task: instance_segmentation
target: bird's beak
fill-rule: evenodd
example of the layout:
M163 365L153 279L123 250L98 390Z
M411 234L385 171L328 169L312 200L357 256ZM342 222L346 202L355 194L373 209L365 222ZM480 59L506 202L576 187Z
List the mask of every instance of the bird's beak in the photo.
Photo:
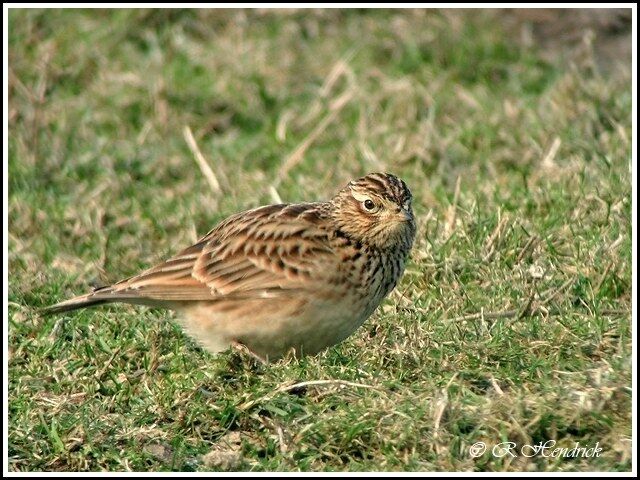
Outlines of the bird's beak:
M409 222L413 220L413 217L410 211L404 209L400 209L400 210L397 214L399 221L405 222Z

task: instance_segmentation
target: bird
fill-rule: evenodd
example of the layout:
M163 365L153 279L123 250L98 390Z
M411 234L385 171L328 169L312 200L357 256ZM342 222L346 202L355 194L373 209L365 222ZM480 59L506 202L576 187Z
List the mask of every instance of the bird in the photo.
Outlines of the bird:
M273 204L244 211L226 218L195 243L167 260L134 276L45 308L44 314L54 314L115 302L120 302L174 310L182 328L209 352L217 353L236 347L267 363L292 354L296 357L316 354L343 341L362 325L394 288L402 275L415 238L416 226L412 205L412 195L406 183L393 174L377 172L351 181L329 200L322 202Z

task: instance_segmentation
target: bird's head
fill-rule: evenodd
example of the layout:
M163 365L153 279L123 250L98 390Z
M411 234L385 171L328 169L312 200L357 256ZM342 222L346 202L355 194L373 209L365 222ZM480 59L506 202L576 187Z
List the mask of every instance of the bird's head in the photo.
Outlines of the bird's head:
M380 249L400 249L408 251L411 247L416 231L415 221L411 205L412 195L405 182L392 174L384 173L372 173L352 181L332 199L332 212L335 220L342 231L352 239Z

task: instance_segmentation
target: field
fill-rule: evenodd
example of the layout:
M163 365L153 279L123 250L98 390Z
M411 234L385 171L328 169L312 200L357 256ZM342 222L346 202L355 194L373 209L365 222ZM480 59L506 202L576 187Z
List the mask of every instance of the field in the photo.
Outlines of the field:
M9 15L9 141L8 470L13 471L195 471L218 470L281 471L628 471L632 469L631 200L631 58L607 56L606 41L621 39L631 20L615 13L610 29L578 30L570 37L540 39L542 20L502 11L353 10L349 11L11 10ZM403 177L412 190L420 230L402 284L348 341L317 356L262 365L236 352L210 356L185 335L166 311L117 305L45 318L39 308L130 275L179 251L229 214L263 204L326 199L353 178L372 171L389 171ZM575 458L521 454L524 447L551 441L559 447L601 447L601 454ZM493 456L491 448L512 441L520 455ZM469 448L484 441L488 451L474 459Z

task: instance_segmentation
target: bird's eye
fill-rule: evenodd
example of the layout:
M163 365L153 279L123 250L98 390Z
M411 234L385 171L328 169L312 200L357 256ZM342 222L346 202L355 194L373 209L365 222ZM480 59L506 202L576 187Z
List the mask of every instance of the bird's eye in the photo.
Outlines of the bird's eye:
M363 204L364 208L369 211L371 211L375 209L375 204L372 200L368 199L363 202Z

